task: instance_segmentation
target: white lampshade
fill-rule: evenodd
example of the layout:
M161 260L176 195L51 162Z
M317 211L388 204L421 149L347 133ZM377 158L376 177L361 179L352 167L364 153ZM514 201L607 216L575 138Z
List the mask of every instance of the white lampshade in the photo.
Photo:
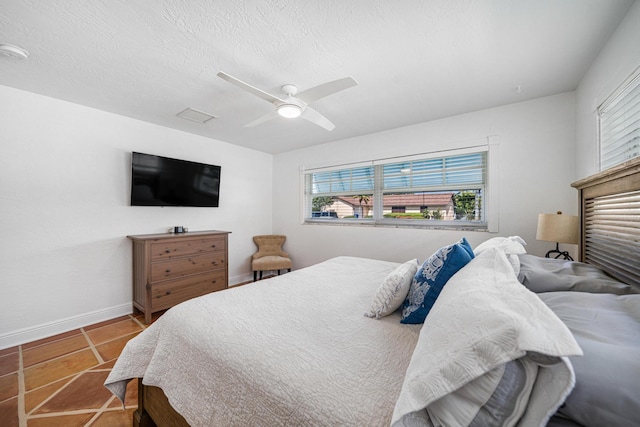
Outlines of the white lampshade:
M302 110L300 106L293 104L281 104L277 109L278 114L283 117L288 118L295 118L301 116Z
M556 214L539 214L538 219L536 239L551 242L573 244L578 244L579 236L579 217L571 215L563 215L560 211Z

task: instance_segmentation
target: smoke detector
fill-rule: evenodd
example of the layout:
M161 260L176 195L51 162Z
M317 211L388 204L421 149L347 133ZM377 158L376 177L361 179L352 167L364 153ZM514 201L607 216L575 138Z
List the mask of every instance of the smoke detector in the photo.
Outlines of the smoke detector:
M14 58L22 60L27 59L29 55L28 51L20 47L14 45L8 44L0 44L0 54Z

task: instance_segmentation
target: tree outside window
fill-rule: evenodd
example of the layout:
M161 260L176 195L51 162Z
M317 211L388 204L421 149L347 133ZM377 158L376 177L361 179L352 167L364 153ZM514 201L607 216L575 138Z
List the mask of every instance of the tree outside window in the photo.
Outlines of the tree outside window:
M324 211L326 207L332 205L334 202L334 197L328 196L323 196L321 197L314 197L312 203L312 210L315 212Z

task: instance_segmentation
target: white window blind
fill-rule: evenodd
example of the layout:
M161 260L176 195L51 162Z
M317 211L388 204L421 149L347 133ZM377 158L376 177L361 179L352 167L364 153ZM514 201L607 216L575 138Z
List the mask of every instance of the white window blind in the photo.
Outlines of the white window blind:
M383 165L383 173L384 177L383 184L385 190L397 190L440 189L448 189L455 188L460 185L483 185L486 167L485 152L464 155L389 164Z
M374 185L374 166L351 168L322 172L313 173L308 175L311 180L310 194L316 194L328 195L339 194L348 194L356 192L369 191L373 191Z
M640 70L637 70L631 78L626 82L598 108L600 139L600 169L603 170L624 162L640 154Z

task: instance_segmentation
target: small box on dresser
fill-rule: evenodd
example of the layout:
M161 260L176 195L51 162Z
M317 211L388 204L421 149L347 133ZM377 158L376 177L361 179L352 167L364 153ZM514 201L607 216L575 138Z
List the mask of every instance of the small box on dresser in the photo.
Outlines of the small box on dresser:
M145 314L145 324L151 323L152 313L166 309L192 298L223 289L228 288L228 236L230 232L214 230L174 234L170 233L126 236L133 242L133 306Z

